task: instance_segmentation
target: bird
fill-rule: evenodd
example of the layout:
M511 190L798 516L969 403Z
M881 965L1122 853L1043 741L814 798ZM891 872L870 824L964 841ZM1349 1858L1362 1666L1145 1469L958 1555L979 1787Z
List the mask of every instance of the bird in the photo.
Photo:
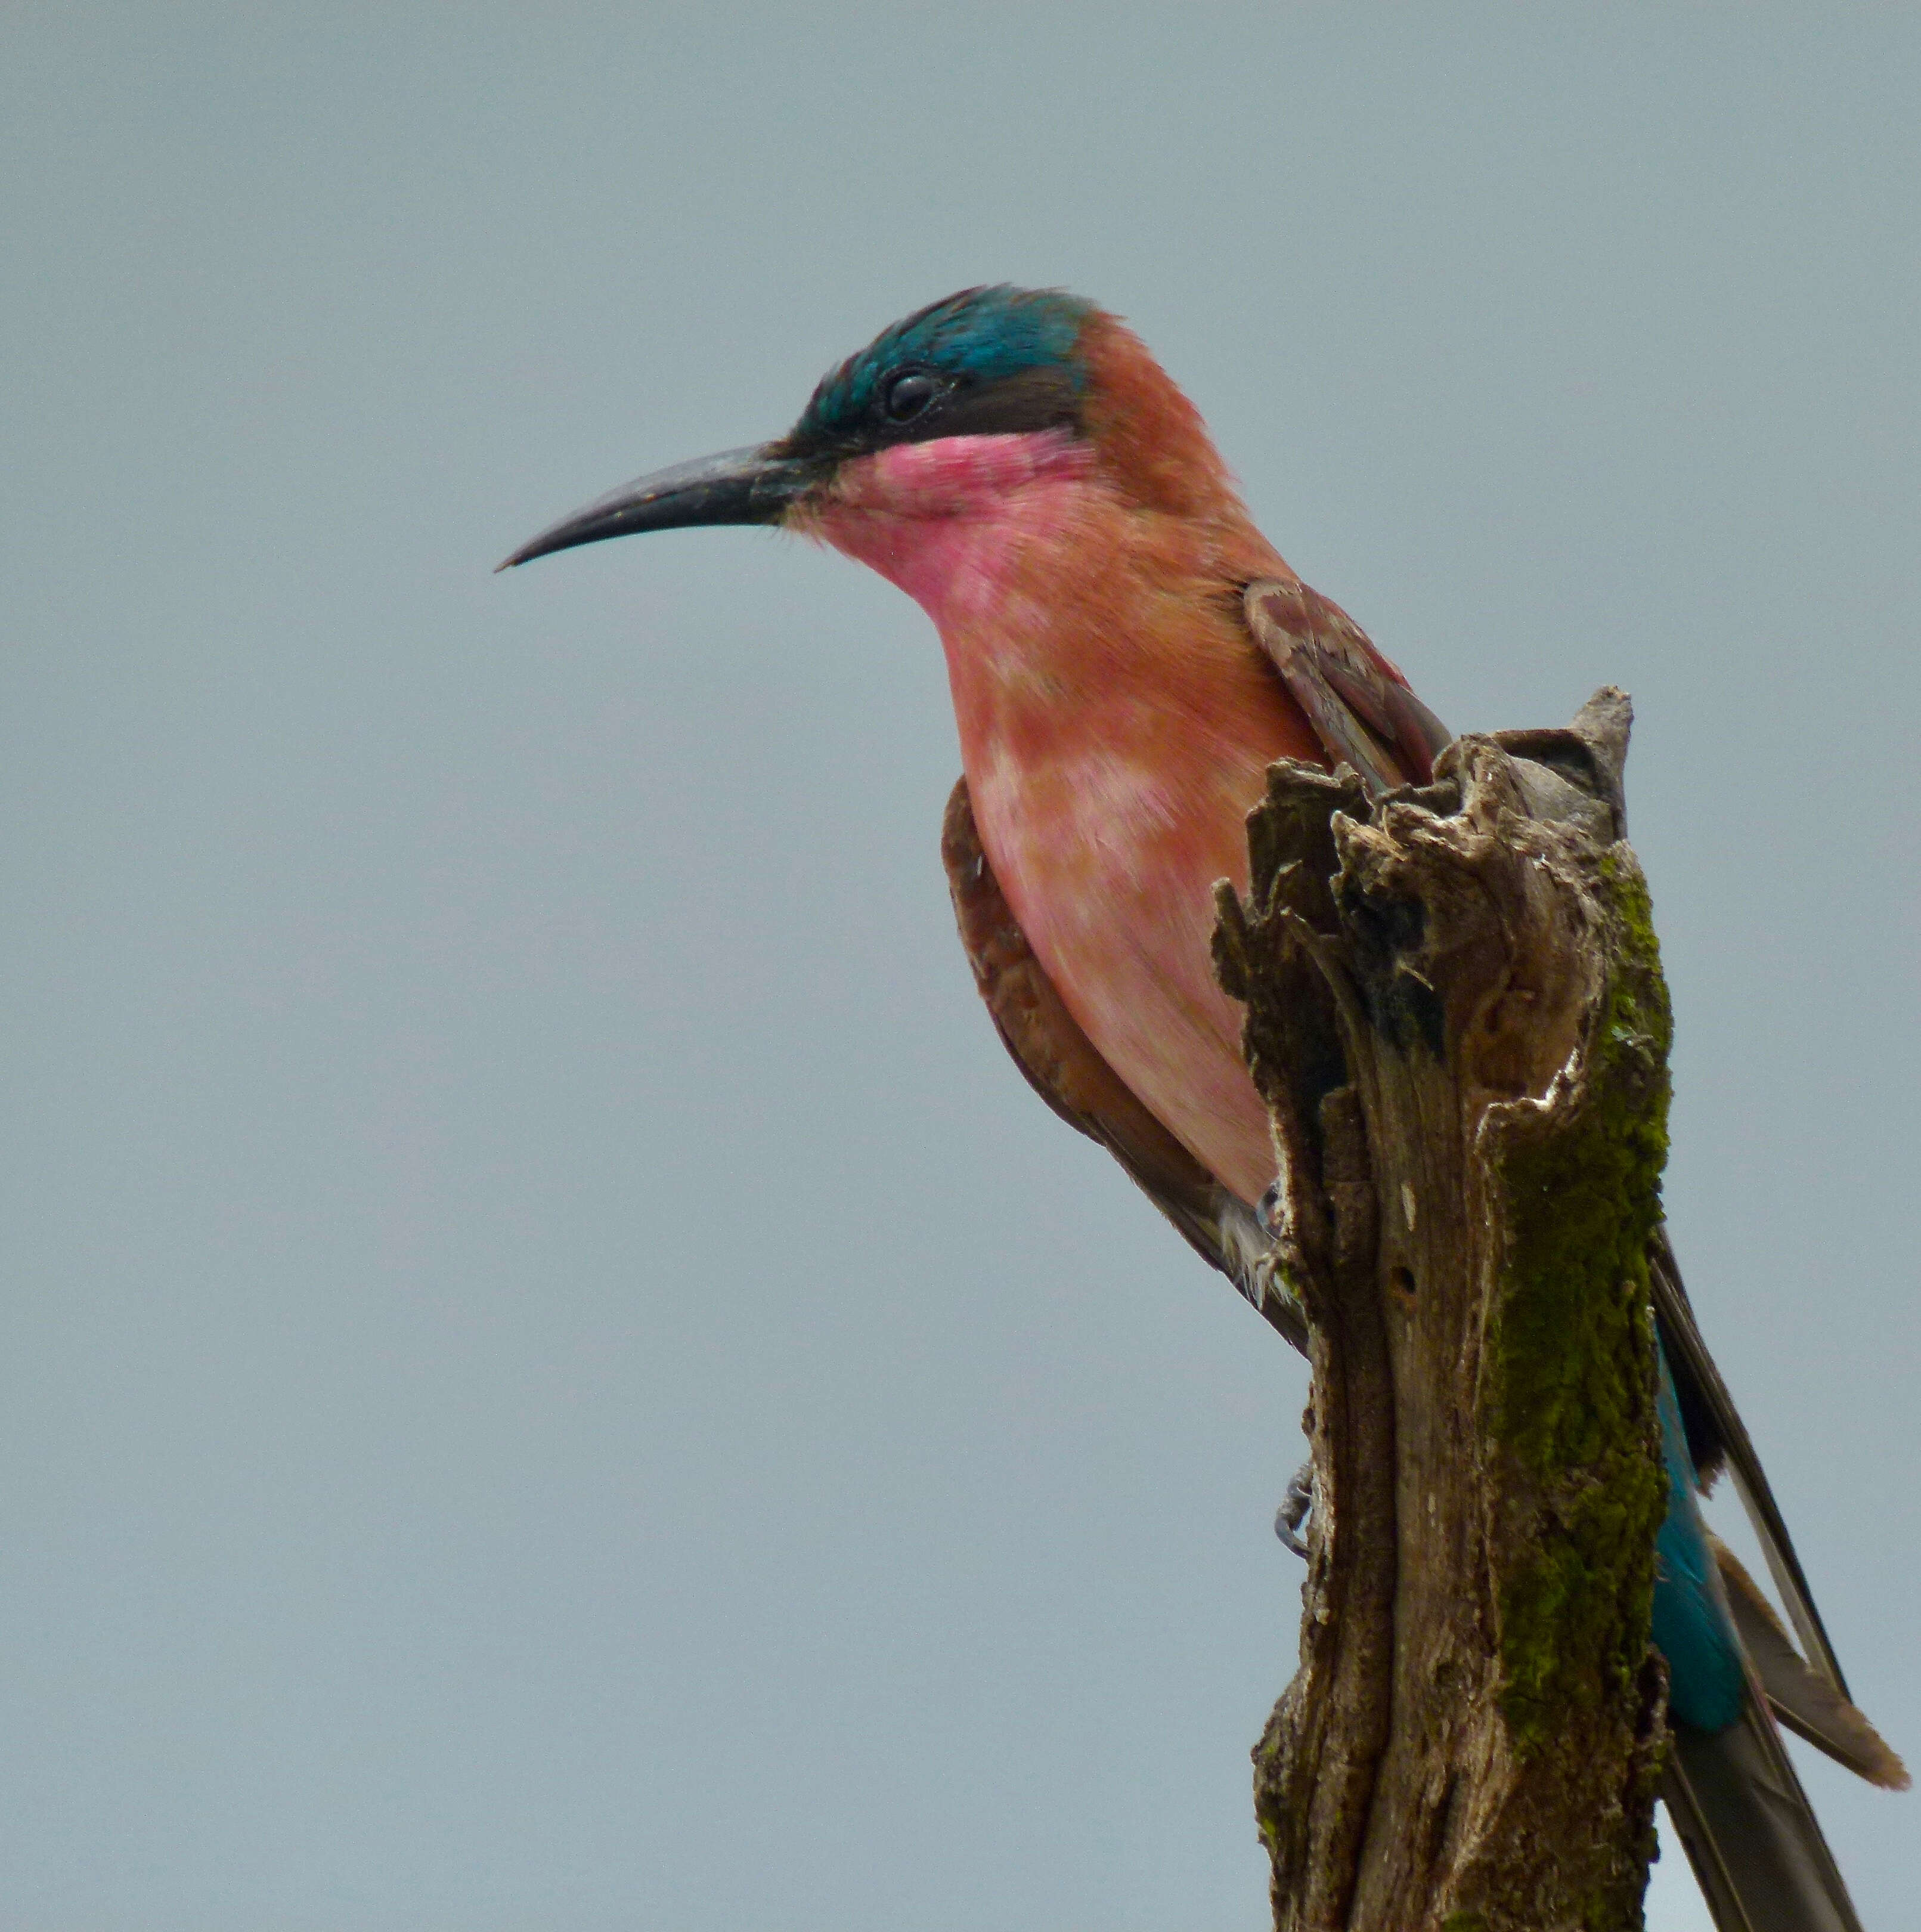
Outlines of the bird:
M1278 760L1352 768L1372 794L1427 782L1451 734L1345 611L1305 584L1257 529L1198 411L1120 316L1063 290L972 286L914 311L826 373L790 430L774 440L647 473L541 531L498 568L622 536L700 526L774 525L866 564L917 601L933 622L945 656L963 765L943 825L942 849L963 946L996 1030L1028 1082L1062 1118L1106 1148L1188 1240L1298 1347L1308 1335L1299 1305L1274 1287L1266 1212L1276 1162L1267 1112L1242 1056L1241 1010L1216 982L1210 958L1216 880L1248 886L1245 818ZM1661 1356L1658 1400L1669 1502L1658 1541L1653 1640L1668 1663L1673 1750L1662 1792L1721 1932L1860 1932L1845 1886L1781 1742L1779 1721L1877 1784L1905 1787L1902 1766L1853 1703L1758 1455L1700 1334L1664 1229L1649 1257ZM1747 1507L1796 1635L1704 1520L1698 1496L1725 1466Z

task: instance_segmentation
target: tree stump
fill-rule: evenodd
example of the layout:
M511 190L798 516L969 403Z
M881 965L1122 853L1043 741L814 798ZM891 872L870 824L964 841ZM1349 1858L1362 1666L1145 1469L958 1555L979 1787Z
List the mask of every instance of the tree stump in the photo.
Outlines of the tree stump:
M1443 754L1434 784L1369 800L1354 776L1283 763L1249 822L1253 876L1247 900L1221 887L1215 952L1222 984L1248 1006L1245 1042L1282 1156L1275 1223L1278 1268L1311 1324L1313 1497L1299 1670L1256 1748L1256 1814L1271 1855L1278 1932L1609 1932L1640 1924L1664 1732L1665 1668L1649 1643L1656 1535L1664 1510L1647 1250L1658 1223L1668 1088L1669 1009L1643 875L1624 836L1621 777L1631 712L1624 694L1602 690L1567 730L1464 737Z

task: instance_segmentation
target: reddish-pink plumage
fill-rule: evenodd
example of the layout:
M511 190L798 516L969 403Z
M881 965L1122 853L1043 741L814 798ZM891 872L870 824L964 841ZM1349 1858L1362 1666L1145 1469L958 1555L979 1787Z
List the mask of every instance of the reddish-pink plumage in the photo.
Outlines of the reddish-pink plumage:
M1245 628L1239 592L1251 579L1292 574L1253 526L1198 415L1130 332L1099 313L1083 326L1087 437L1055 430L906 443L845 464L829 500L811 507L804 526L909 591L935 620L946 656L965 767L982 842L1008 902L1069 1011L1121 1077L1206 1166L1245 1199L1258 1196L1275 1171L1267 1121L1239 1051L1240 1012L1212 982L1211 887L1223 876L1245 884L1245 814L1260 794L1266 766L1281 756L1320 760L1320 744Z

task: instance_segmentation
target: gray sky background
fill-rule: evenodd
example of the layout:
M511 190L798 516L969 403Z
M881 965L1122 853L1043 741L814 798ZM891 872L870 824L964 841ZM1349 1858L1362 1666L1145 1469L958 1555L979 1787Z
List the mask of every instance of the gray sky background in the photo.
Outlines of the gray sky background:
M1269 533L1465 728L1558 722L1608 680L1639 707L1630 796L1680 1012L1671 1214L1704 1325L1764 1450L1861 1701L1921 1757L1915 1607L1917 837L1920 16L1911 10L17 7L0 24L0 196L4 196L4 1214L0 1215L0 1925L25 1932L1176 1931L1263 1922L1246 1751L1293 1664L1299 1574L1266 1526L1299 1448L1303 1370L1004 1064L954 941L935 846L957 757L938 650L919 612L850 564L757 532L674 534L488 574L535 527L640 470L783 429L824 367L910 307L975 280L1068 284L1128 314L1206 412ZM1806 1773L1871 1924L1911 1917L1921 1811L1812 1762ZM1656 1876L1653 1924L1704 1924L1677 1855Z

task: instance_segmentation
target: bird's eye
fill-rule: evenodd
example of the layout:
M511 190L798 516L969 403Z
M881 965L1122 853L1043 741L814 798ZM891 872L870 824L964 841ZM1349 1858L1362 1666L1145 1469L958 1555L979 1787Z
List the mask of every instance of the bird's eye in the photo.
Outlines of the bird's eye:
M889 420L895 423L907 422L921 415L933 403L940 391L935 378L923 372L910 371L895 376L886 386L883 399L884 412Z

